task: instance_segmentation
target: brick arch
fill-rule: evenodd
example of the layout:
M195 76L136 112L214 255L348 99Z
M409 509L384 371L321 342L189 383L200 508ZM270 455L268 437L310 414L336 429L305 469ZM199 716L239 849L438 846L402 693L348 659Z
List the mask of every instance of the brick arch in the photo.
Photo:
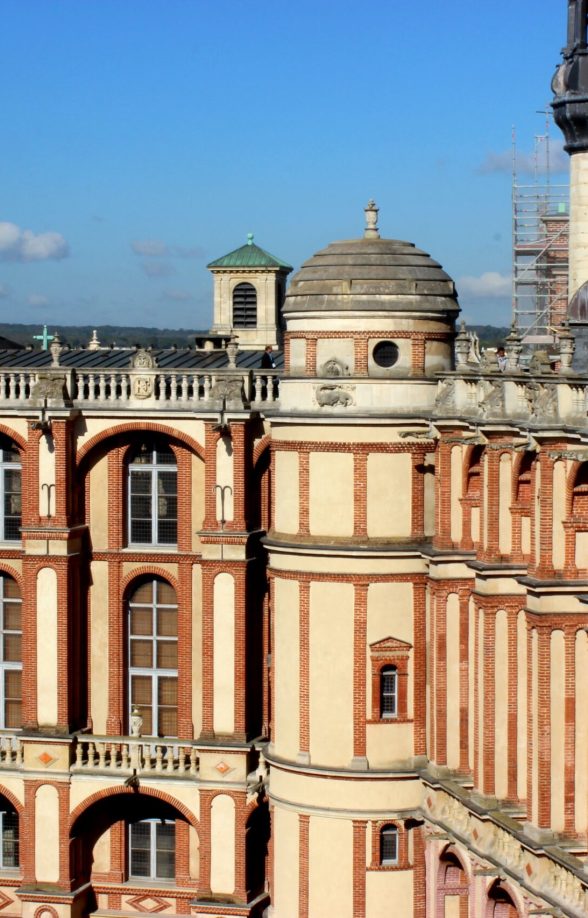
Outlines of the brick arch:
M271 435L264 435L260 440L255 447L253 453L253 466L255 467L266 451L270 447L271 441Z
M197 455L204 461L204 447L187 434L166 425L149 422L129 422L100 432L93 436L78 452L76 458L76 468L80 468L81 464L100 443L121 435L147 432L159 434L173 440L182 442L189 450Z
M46 905L42 905L35 910L34 914L34 918L42 918L42 916L48 915L52 918L58 918L58 914L56 910L52 906Z
M16 797L13 792L7 789L4 785L0 784L0 795L6 798L12 805L20 817L22 817L24 810L24 805Z
M160 578L166 581L172 586L176 593L177 598L180 592L180 585L178 579L168 571L155 565L150 565L144 564L139 567L130 571L121 581L121 587L120 592L124 602L128 588L132 582L138 578L147 576Z
M111 797L132 794L137 795L137 790L123 785L119 785L96 792L76 806L70 815L69 822L69 829L70 837L77 821L89 808L98 803ZM147 797L153 797L162 801L176 809L196 831L200 839L200 823L194 815L181 801L167 793L153 788L141 787L138 794Z
M514 909L517 916L523 915L523 911L519 904L518 899L509 883L502 880L496 880L487 888L487 900L486 905L485 918L509 918L509 914L512 915L511 909ZM510 899L510 903L502 903L499 898L494 897L504 894ZM497 910L496 905L503 905L506 907Z
M574 490L580 470L585 463L574 459L566 480L566 489L565 493L566 509L566 516L570 516L573 509L573 494Z
M6 437L16 443L20 451L26 453L28 443L22 436L12 429L3 424L0 424L0 434Z
M471 865L466 855L454 844L448 844L443 850L439 856L438 860L440 869L442 868L444 860L448 858L454 858L458 863L466 879L466 882L469 883L471 876Z
M11 567L9 563L2 559L0 562L0 577L2 574L9 576L16 581L22 593L24 586L24 580L22 573Z

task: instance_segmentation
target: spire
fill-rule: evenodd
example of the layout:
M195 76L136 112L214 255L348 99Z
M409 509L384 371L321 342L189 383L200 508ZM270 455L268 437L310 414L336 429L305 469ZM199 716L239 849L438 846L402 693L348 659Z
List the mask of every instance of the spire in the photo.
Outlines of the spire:
M379 209L373 199L369 199L367 206L364 209L366 224L364 232L364 238L372 239L375 238L380 238L379 230L377 225Z

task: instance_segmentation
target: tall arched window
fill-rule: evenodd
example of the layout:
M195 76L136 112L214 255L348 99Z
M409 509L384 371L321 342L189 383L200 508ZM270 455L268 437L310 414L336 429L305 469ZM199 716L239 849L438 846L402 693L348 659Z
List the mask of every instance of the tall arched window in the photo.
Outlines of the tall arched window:
M0 727L7 729L21 727L22 687L22 652L21 648L22 636L21 610L22 602L19 587L12 578L0 575L0 667L1 671L0 686Z
M143 720L142 733L148 736L177 736L178 634L178 611L175 590L162 579L150 579L143 582L134 589L129 600L129 692L130 710L137 708Z
M396 826L392 825L384 825L380 831L380 864L383 866L390 866L398 864L398 830Z
M257 325L257 293L255 287L249 283L240 283L234 288L232 300L233 306L233 327L238 328L255 328Z
M175 455L169 447L163 444L144 441L131 456L128 467L129 471L129 543L133 545L175 545L177 541L177 469Z
M0 869L9 869L19 867L19 818L14 808L4 797L0 797Z
M20 455L15 445L6 440L0 440L0 484L2 513L0 515L0 541L7 541L20 540L21 536L21 472Z
M398 712L398 679L397 668L394 666L384 666L380 672L380 716L383 718L389 718L396 717Z

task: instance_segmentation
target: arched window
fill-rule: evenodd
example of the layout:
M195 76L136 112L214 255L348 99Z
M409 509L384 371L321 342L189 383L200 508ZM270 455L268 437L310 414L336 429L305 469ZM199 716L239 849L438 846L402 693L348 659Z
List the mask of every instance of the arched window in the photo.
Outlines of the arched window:
M398 865L398 830L396 826L392 825L384 825L380 831L380 864L384 866Z
M392 718L397 716L398 710L398 675L396 666L384 666L380 672L380 716L383 718Z
M234 288L232 301L233 305L233 327L238 328L255 328L257 325L257 293L255 287L249 283L240 283Z
M129 829L129 878L171 879L175 878L175 821L157 818L138 821L130 824Z
M584 462L578 469L573 490L573 502L572 511L574 516L579 516L588 517L588 463Z
M21 727L22 685L22 652L21 648L22 636L21 610L22 602L19 587L12 578L0 575L0 667L1 671L0 686L0 728L8 729Z
M175 455L167 445L151 442L143 442L131 456L128 467L129 477L128 491L129 495L129 545L175 545L177 541L177 469Z
M19 867L19 822L18 815L12 806L2 797L0 797L0 835L1 839L0 852L0 869L7 869Z
M137 708L143 720L142 733L148 736L176 736L177 732L178 632L178 611L175 591L168 583L160 579L152 579L141 582L131 594L129 602L129 692L130 710Z
M0 515L0 541L9 541L20 540L21 536L21 472L20 455L15 445L3 438L0 442L0 484L2 513Z

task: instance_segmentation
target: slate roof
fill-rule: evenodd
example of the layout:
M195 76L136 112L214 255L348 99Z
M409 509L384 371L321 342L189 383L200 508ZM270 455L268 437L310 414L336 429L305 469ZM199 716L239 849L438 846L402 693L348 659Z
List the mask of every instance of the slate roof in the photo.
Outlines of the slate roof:
M156 369L169 369L207 371L224 370L228 369L228 358L224 349L209 351L187 348L152 349L150 353L156 361ZM102 348L98 350L77 348L63 350L60 356L60 366L67 368L78 368L86 370L116 369L123 370L131 368L131 360L138 350L134 348ZM39 369L51 366L51 355L48 350L34 349L15 350L0 349L0 368L6 369L25 370ZM236 360L237 368L243 370L260 369L263 350L238 352ZM273 355L277 370L283 367L283 354L275 350Z

